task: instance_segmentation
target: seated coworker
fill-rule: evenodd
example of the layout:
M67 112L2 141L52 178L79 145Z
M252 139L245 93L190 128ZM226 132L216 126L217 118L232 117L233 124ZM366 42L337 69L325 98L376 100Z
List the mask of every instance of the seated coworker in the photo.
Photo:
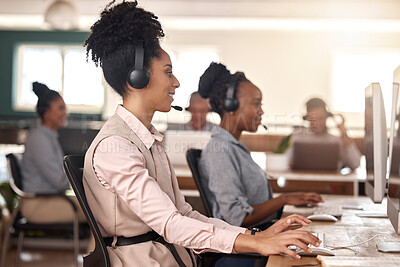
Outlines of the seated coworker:
M255 225L259 228L266 228L271 220L277 217L277 213L285 204L300 205L316 205L323 200L317 193L292 193L282 194L274 199L265 173L252 159L248 150L239 140L243 131L255 132L260 124L263 111L261 106L262 96L261 90L248 80L243 73L237 72L232 76L223 64L212 63L200 78L199 87L199 93L210 100L211 110L217 112L221 118L220 127L213 128L211 140L202 152L199 169L207 196L212 206L213 216L224 220L233 225L248 227ZM225 105L228 87L234 89L233 99L230 101L237 101L237 109Z
M296 215L278 222L265 231L252 236L247 229L230 225L220 220L206 217L193 210L185 201L179 189L176 177L162 145L163 137L150 123L156 111L169 112L175 91L180 84L172 72L172 65L169 55L160 46L159 40L164 34L156 15L138 7L136 1L117 4L112 1L101 14L100 18L91 28L91 34L85 43L88 53L97 65L102 67L106 81L123 99L123 104L118 106L115 113L104 125L86 153L83 180L85 192L90 206L106 243L112 266L179 266L194 266L192 251L184 249L192 249L197 252L212 251L229 253L238 252L254 252L266 255L284 253L296 257L295 253L289 250L287 245L294 244L307 250L308 243L319 245L319 240L305 231L286 231L293 222L308 225L309 221L304 217ZM143 68L145 72L134 69L135 65Z
M341 114L333 114L328 111L326 103L321 98L311 98L306 103L306 109L307 113L304 119L309 122L309 128L304 130L304 129L299 132L295 132L292 136L294 143L299 141L304 142L335 142L339 143L339 152L340 166L346 166L352 169L356 169L360 164L361 153L359 151L355 143L348 137L344 118ZM331 117L335 120L336 126L340 132L340 136L335 136L328 133L328 129L326 124L328 117ZM287 153L289 153L291 158L293 152L291 147Z
M63 153L58 141L57 129L64 126L67 119L66 106L62 98L58 92L49 89L46 85L37 82L33 82L33 91L38 97L36 109L42 123L38 127L31 130L25 143L25 149L21 166L22 182L23 191L31 193L64 193L66 189L69 189L69 183L62 166ZM24 199L21 204L21 212L30 222L45 223L54 223L71 222L74 216L71 206L66 200L60 197L40 197L31 199ZM79 209L79 220L83 222L86 221L81 209ZM78 208L80 206L75 197L71 197Z
M209 111L209 104L207 99L202 98L200 94L196 91L191 94L189 104L189 106L185 109L190 112L191 116L191 120L185 124L181 124L170 126L169 125L168 130L179 130L202 131L211 131L215 124L208 122L206 118Z

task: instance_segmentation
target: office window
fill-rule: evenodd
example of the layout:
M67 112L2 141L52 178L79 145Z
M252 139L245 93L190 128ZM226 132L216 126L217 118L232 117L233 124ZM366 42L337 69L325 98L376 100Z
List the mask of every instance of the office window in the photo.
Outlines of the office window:
M364 112L364 102L365 88L370 84L374 82L379 82L381 86L384 98L386 110L389 111L391 104L391 100L393 76L393 72L400 64L400 50L384 50L376 51L341 52L333 55L333 104L334 110L345 112Z
M183 51L179 52L173 51L168 51L173 65L173 70L174 74L178 79L180 83L180 88L177 89L176 94L174 98L174 105L178 105L184 107L188 105L190 94L198 89L199 78L213 61L218 62L219 60L218 54L215 52L204 49L204 50Z
M219 62L219 57L216 49L211 47L198 47L178 46L170 47L166 46L166 50L170 56L173 67L173 72L179 81L181 86L176 91L173 104L183 107L187 107L189 103L190 94L198 89L199 78L209 66L211 62ZM185 123L189 121L191 116L189 112L180 112L172 110L171 112L166 113L160 112L156 112L152 122L155 125L157 125L158 129L162 131L166 129L168 123ZM208 120L214 123L219 123L219 117L211 113L207 115Z
M69 112L88 113L97 113L101 112L104 102L104 93L103 78L101 68L96 68L91 61L86 62L86 50L81 46L41 45L20 45L18 48L18 60L16 78L14 105L14 109L19 110L33 110L37 101L37 97L32 91L32 82L37 81L45 84L51 89L58 91L63 97L67 105Z

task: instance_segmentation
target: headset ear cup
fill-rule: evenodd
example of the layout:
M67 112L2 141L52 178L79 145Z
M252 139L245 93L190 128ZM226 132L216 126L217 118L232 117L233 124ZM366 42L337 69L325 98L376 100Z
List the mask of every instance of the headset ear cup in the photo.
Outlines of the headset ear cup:
M149 81L149 74L147 71L143 70L132 70L129 74L128 79L127 79L129 84L134 88L137 89L141 89L147 86Z
M239 101L237 99L233 98L225 98L223 102L223 107L225 111L231 112L237 110L239 106Z

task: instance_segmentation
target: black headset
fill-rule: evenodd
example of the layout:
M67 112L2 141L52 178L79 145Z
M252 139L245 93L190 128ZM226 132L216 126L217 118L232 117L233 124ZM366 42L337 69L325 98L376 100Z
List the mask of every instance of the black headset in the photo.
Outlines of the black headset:
M331 112L330 111L326 103L321 99L321 100L324 104L324 107L327 114L327 117L332 117L335 115ZM307 114L303 115L303 120L307 120Z
M235 74L231 76L229 85L226 93L226 97L223 100L223 104L222 102L223 109L229 112L232 112L238 109L239 105L239 101L236 98L236 90L238 82L239 76L240 78L240 73L235 73Z
M145 70L144 69L144 40L140 40L136 43L135 48L135 63L134 68L129 71L128 75L127 80L130 85L134 88L137 89L141 89L147 86L149 82L149 77L150 79L149 73Z

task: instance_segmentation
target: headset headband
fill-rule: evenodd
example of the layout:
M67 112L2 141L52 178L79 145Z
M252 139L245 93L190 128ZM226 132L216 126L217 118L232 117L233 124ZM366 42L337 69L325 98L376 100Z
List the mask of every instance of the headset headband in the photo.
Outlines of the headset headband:
M135 70L143 70L144 64L144 42L143 40L139 40L136 44L135 49Z

